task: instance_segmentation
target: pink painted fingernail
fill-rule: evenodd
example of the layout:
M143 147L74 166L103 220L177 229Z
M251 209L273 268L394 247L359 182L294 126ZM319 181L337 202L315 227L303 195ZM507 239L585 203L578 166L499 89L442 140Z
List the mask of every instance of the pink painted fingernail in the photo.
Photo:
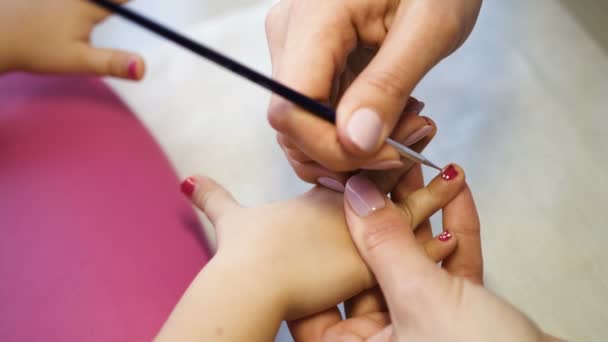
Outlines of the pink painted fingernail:
M383 127L383 124L378 114L374 111L370 109L360 109L353 113L348 123L347 129L347 133L351 141L362 150L368 152L373 152L379 142Z
M192 177L188 178L182 182L180 188L183 194L187 196L189 198L191 198L194 192L196 185L196 180Z
M458 172L456 168L452 165L447 166L442 172L442 178L449 181L457 177L458 176Z
M387 161L382 161L374 163L372 163L361 168L368 170L388 170L398 168L403 166L403 162L402 162L398 160L385 160Z
M317 181L319 184L334 191L342 193L346 190L345 189L344 185L340 182L332 178L326 177L320 177Z
M138 67L137 60L134 59L130 61L128 65L128 77L133 80L137 80L138 76Z
M407 137L403 143L406 146L410 146L418 142L424 138L433 131L433 126L429 125L425 125L417 130L413 133Z
M362 217L369 216L377 210L384 208L386 204L384 195L380 193L380 192L372 182L364 176L357 175L350 178L347 183L345 193L345 197L350 206L358 216Z
M445 231L438 236L438 240L442 241L443 242L449 241L452 237L451 233L447 232L449 231Z

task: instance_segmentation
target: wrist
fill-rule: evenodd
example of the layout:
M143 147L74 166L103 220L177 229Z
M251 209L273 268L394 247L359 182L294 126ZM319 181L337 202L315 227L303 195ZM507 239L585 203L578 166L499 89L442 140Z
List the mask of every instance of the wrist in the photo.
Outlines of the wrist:
M266 273L256 265L252 265L245 260L237 260L217 255L199 274L192 283L180 301L158 337L158 341L212 341L268 341L274 338L284 316L285 308L285 301L281 291L273 291L277 286Z

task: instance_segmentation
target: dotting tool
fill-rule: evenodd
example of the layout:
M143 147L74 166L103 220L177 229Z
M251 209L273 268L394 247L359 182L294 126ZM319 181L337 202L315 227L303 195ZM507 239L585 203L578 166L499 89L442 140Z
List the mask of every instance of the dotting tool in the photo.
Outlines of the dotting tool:
M108 0L89 0L92 2L120 16L145 28L175 43L180 46L221 66L253 82L293 103L311 113L325 120L335 124L336 115L335 110L296 91L254 70L249 68L238 62L184 36L122 5L114 3ZM436 169L441 171L443 170L431 162L421 154L416 152L392 139L387 138L386 142L398 150L401 156L416 162Z

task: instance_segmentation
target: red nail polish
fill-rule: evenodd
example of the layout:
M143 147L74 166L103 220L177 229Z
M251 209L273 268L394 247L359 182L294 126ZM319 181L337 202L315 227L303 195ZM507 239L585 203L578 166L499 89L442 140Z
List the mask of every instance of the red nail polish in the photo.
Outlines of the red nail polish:
M438 236L438 238L440 241L445 242L451 239L452 237L452 236L449 232L445 231L443 233Z
M458 176L458 172L456 168L452 165L450 165L442 171L442 178L449 181L457 177Z
M138 78L137 67L137 62L136 60L132 60L129 62L128 69L128 77L131 79L135 80Z
M182 182L181 187L180 187L182 192L185 195L189 198L191 198L193 193L194 192L196 183L195 184L195 179L191 177L188 178Z

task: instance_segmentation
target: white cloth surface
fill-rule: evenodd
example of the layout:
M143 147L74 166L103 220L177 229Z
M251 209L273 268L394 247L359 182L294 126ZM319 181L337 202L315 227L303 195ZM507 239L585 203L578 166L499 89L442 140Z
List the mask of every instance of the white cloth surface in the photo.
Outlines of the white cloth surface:
M605 263L608 216L608 183L605 174L608 169L608 57L558 2L548 0L486 1L474 33L461 49L434 69L413 94L428 104L424 112L438 123L439 134L425 153L434 162L446 164L453 160L463 165L476 198L482 222L487 285L528 314L547 331L574 341L603 341L608 334L608 268ZM243 204L252 205L291 197L309 188L295 177L276 144L274 133L266 122L265 111L269 96L265 91L169 43L161 43L143 51L149 66L146 79L140 84L109 80L110 84L133 109L156 137L182 177L201 172L222 182ZM262 1L259 5L201 22L186 29L189 35L267 74L270 69L264 33L264 17L271 1Z

